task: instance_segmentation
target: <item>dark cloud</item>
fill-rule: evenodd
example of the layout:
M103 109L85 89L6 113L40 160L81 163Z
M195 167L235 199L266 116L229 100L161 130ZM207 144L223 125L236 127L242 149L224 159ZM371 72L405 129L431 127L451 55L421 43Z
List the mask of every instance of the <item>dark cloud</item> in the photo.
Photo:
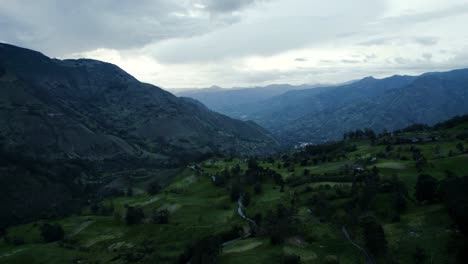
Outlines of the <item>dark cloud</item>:
M448 18L452 18L459 15L464 15L468 14L468 4L459 4L461 5L450 6L446 8L439 8L438 10L427 12L423 12L415 14L404 15L392 17L383 20L380 22L387 23L395 23L400 24L417 23L426 22L434 20Z
M348 64L356 64L362 62L358 60L353 60L345 59L340 61L343 63Z
M215 84L226 86L238 83L245 85L265 84L275 82L290 83L343 81L373 74L382 75L400 74L461 67L466 67L468 35L465 28L468 11L466 0L437 1L387 0L360 0L358 6L354 1L332 0L325 1L315 0L137 0L0 0L0 41L35 49L55 57L90 57L116 63L143 80L159 85L189 87L193 85L208 86Z
M391 36L393 37L389 37L377 38L358 43L359 45L366 46L372 46L395 45L416 44L420 45L425 46L432 46L437 44L440 38L431 36L408 37L403 37Z
M432 46L437 44L439 40L439 38L437 37L416 37L412 39L415 40L413 41L421 45L426 46Z
M77 0L20 0L14 1L0 0L0 27L2 31L2 39L11 43L41 50L56 55L63 55L69 53L101 48L127 49L136 48L159 41L176 38L186 38L201 35L227 25L237 22L239 18L227 15L213 15L213 12L233 12L254 3L256 1L233 1L205 0L200 4L207 4L205 9L197 8L194 2L166 0L143 0L137 1L115 0Z
M205 8L211 12L218 13L228 13L238 11L248 6L259 2L264 2L268 0L204 0L199 3L204 6L205 6Z
M431 60L433 56L431 53L423 53L422 56L425 60Z

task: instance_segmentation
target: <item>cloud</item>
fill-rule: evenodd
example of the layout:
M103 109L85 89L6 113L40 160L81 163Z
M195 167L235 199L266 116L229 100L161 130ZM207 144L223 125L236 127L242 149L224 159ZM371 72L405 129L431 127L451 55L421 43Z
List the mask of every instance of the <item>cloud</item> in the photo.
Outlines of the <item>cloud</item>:
M362 62L358 60L353 60L345 59L340 61L343 63L348 64L356 64Z
M468 23L468 0L365 0L353 1L331 0L326 1L316 0L141 0L137 1L123 0L0 0L0 38L6 42L38 50L50 56L65 58L89 57L115 63L141 80L168 88L187 87L208 87L212 85L231 86L251 86L275 83L308 83L341 82L369 75L384 76L396 74L417 74L423 71L442 70L467 66L468 48L468 33L465 28Z
M316 0L295 0L293 4L289 1L283 0L270 2L261 9L252 9L245 13L245 18L240 22L195 38L185 39L173 39L148 46L147 51L152 53L155 59L164 63L201 62L205 61L209 63L228 58L257 55L262 56L267 56L290 50L303 48L312 44L317 45L326 43L347 36L357 28L363 28L371 19L377 19L383 10L384 0L360 0L365 7L349 12L354 7L354 3L337 0L331 0L326 3Z
M420 23L437 20L448 18L452 18L456 16L464 15L468 14L468 4L464 1L457 1L464 3L454 5L450 5L434 10L409 14L404 14L397 16L388 17L382 20L381 23L395 23L399 24L416 23Z
M230 13L238 11L243 9L244 8L257 3L261 2L265 2L268 0L234 0L236 1L230 0L203 0L196 3L200 6L214 13Z
M172 0L142 0L138 1L114 0L82 0L78 1L72 0L20 0L14 1L0 0L0 26L2 30L2 37L7 39L11 43L26 46L33 47L54 55L58 55L101 48L127 49L140 48L145 45L169 39L180 38L188 38L205 34L222 27L238 22L238 17L226 15L214 15L218 13L234 12L250 5L257 1L222 1L206 0L201 2L198 7L205 5L207 8L197 8L194 1Z
M429 60L428 61L432 59L433 55L430 53L423 53L422 56L425 60Z
M434 36L424 36L412 37L390 36L392 37L377 38L358 43L359 45L368 46L373 46L394 45L398 45L417 44L423 46L432 46L437 44L439 40L439 38Z
M437 44L439 40L439 38L437 37L417 37L413 38L413 40L414 42L424 46L432 46Z

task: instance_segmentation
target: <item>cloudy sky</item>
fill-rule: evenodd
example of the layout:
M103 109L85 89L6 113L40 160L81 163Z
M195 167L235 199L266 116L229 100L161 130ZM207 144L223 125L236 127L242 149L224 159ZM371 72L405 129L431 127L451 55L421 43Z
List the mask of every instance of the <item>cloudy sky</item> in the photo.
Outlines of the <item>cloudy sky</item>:
M0 0L0 41L41 51L50 57L65 58L92 58L114 63L141 80L166 88L190 88L217 85L225 87L265 85L275 83L335 83L370 76L382 77L397 74L416 74L429 71L468 67L468 0L233 0Z

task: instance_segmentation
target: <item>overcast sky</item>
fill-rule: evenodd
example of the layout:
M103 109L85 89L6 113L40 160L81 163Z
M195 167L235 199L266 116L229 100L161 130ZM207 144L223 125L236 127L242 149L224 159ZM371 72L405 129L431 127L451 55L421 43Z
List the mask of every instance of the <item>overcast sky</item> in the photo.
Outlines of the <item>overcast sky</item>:
M190 88L217 85L225 87L266 85L276 83L336 83L368 76L382 77L397 74L416 74L429 71L468 67L468 0L244 0L0 0L0 41L38 50L51 57L66 58L92 58L114 63L141 80L166 88Z

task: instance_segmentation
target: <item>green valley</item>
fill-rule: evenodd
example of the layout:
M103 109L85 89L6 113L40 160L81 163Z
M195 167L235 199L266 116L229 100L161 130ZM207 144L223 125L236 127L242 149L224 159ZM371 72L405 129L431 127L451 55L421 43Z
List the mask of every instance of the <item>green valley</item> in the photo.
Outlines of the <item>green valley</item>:
M412 126L402 130L378 135L369 130L347 132L343 141L305 147L269 157L214 157L178 170L172 181L161 189L150 190L136 179L132 188L121 192L127 194L104 199L82 209L81 214L61 219L46 219L8 228L0 247L0 262L9 263L328 263L459 263L466 243L466 210L467 195L462 188L467 185L468 165L467 141L468 119L465 115L434 126ZM51 242L44 225L60 227L64 232Z

